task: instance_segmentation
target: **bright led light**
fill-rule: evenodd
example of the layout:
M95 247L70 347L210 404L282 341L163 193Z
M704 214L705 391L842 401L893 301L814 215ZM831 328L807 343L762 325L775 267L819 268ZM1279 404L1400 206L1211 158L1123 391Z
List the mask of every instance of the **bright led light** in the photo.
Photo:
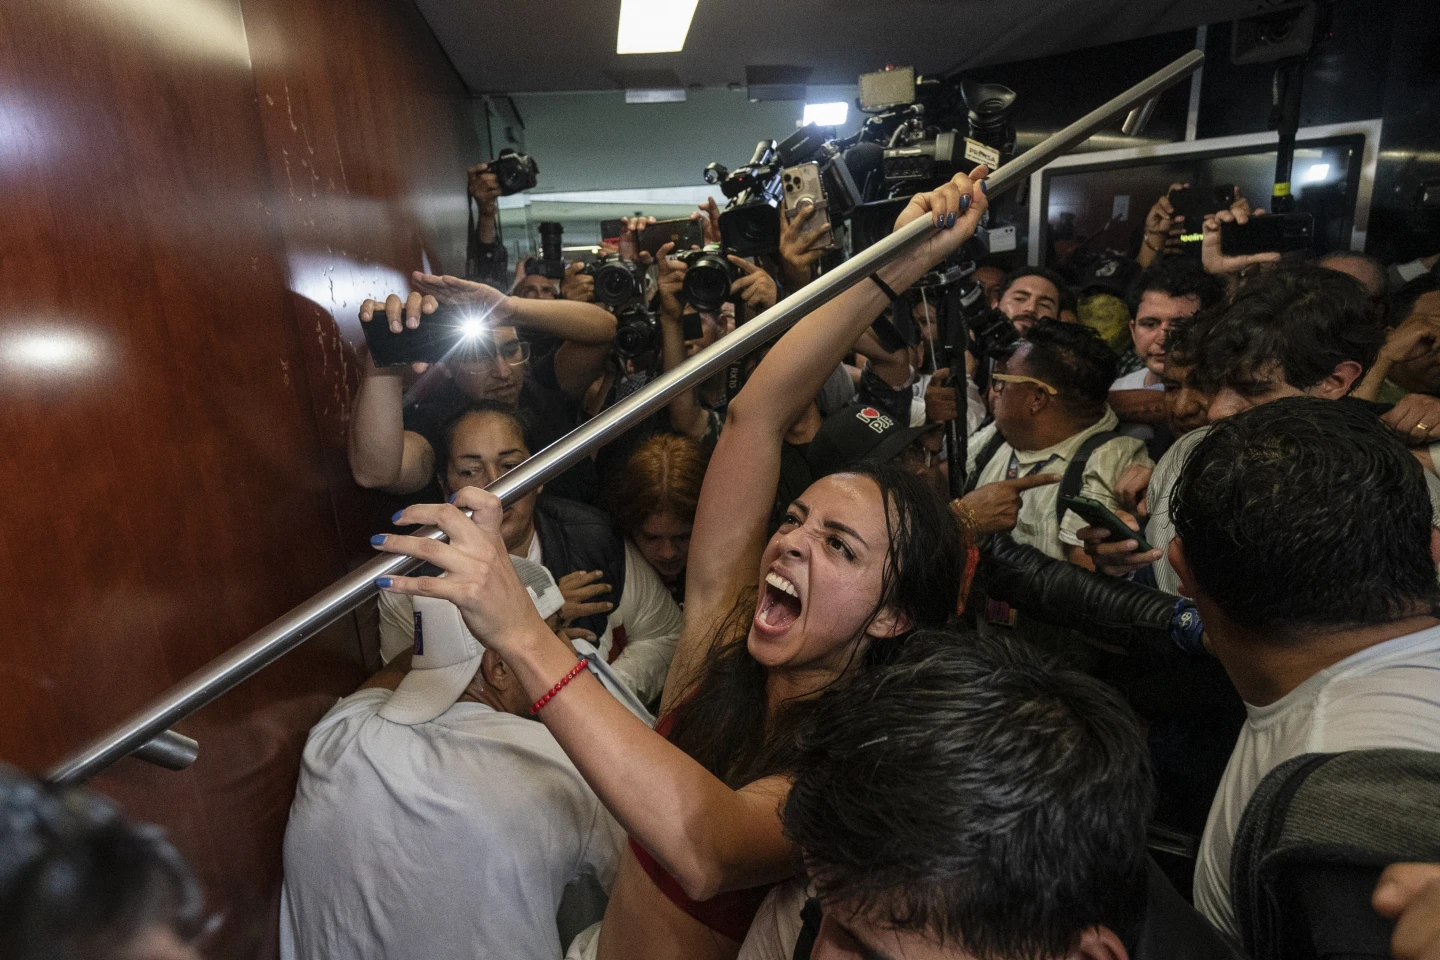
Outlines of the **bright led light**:
M848 118L848 103L843 101L831 103L805 104L802 123L807 125L813 123L823 126L843 126Z
M1314 164L1309 167L1304 176L1303 182L1315 182L1324 181L1329 176L1330 164Z
M480 320L472 318L467 318L461 322L460 329L462 337L466 339L473 339L479 336L485 330L485 325Z
M633 54L679 52L683 49L698 0L622 0L616 54Z

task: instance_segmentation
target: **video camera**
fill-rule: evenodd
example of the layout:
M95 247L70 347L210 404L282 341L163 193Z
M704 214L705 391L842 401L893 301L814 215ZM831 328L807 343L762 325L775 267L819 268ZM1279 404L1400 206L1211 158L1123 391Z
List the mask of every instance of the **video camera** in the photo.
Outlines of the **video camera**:
M741 257L757 256L778 251L781 231L780 203L792 212L809 203L821 207L835 216L846 217L862 198L846 162L840 141L836 141L834 129L811 123L777 144L774 140L759 141L749 163L733 171L716 162L705 167L705 182L719 186L730 202L718 219L725 250Z

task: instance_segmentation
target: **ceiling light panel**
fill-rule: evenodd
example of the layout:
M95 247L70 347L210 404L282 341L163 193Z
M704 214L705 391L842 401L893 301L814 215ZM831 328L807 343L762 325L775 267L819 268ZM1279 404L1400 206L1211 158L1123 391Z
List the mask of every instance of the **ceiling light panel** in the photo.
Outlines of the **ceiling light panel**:
M621 54L641 54L679 52L683 49L698 0L622 0L621 4L616 53Z

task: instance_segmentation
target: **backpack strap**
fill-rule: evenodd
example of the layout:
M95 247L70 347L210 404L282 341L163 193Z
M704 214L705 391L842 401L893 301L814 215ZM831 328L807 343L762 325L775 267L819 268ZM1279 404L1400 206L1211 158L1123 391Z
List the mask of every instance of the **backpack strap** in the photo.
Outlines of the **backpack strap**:
M1077 496L1081 490L1085 471L1090 457L1097 448L1122 435L1115 431L1102 431L1091 436L1084 441L1070 461L1060 482L1056 501L1057 523L1062 523L1067 511L1060 498Z
M968 477L964 490L966 494L973 492L978 484L978 478L1001 447L1006 441L997 429L987 441L977 455L975 466Z

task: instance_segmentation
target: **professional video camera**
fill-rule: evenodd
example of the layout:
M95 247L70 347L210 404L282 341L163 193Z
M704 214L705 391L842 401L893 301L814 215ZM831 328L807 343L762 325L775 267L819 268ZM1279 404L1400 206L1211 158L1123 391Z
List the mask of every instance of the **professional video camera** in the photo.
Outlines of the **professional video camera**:
M683 299L697 310L705 312L718 312L726 301L731 300L731 286L738 278L738 271L729 261L723 249L712 245L704 249L684 251L673 256L688 266L682 289Z
M646 286L646 271L637 264L624 259L618 254L607 254L587 265L582 272L594 278L594 294L597 301L612 308L621 307L642 296Z
M733 171L716 162L707 166L703 175L707 183L718 185L731 202L720 215L719 224L725 249L744 258L778 251L781 229L779 208L782 201L791 213L807 204L822 205L825 217L845 217L862 199L832 128L811 123L782 141L760 140L749 163Z
M778 250L780 235L779 205L781 169L775 140L758 141L750 162L733 172L719 163L711 163L704 170L704 179L708 184L717 185L730 201L718 220L724 246L739 256L758 256Z
M616 312L617 327L614 344L616 355L622 359L631 359L644 354L659 351L661 344L661 331L656 317L643 303L635 302L624 307Z
M511 148L506 148L501 150L497 157L488 164L488 170L497 177L502 196L510 196L535 187L538 182L538 165L532 156L518 152Z

